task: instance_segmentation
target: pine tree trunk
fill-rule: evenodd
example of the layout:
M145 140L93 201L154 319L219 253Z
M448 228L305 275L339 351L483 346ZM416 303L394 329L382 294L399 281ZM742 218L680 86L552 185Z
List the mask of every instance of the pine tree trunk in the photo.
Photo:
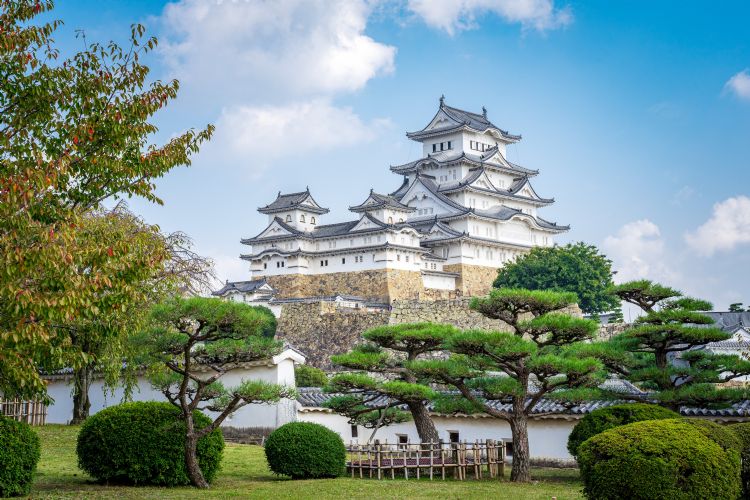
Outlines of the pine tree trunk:
M423 443L439 441L439 435L426 407L423 403L419 402L420 403L412 403L408 404L411 413L420 439Z
M187 414L186 420L187 431L185 445L185 462L188 475L192 483L195 487L207 489L209 485L205 479L199 466L197 455L197 446L198 438L195 433L194 424L192 414Z
M528 433L528 417L526 414L526 394L519 396L512 397L512 405L510 423L513 445L513 451L511 475L511 481L516 482L528 482L531 480L530 471L530 459ZM528 377L518 377L523 387L528 387Z
M526 414L518 416L514 415L510 421L513 444L513 451L511 477L511 481L518 482L528 482L531 480L530 471L530 459L527 420Z
M89 392L92 372L92 368L88 365L80 369L74 371L73 417L70 423L73 425L82 423L89 416L90 406Z

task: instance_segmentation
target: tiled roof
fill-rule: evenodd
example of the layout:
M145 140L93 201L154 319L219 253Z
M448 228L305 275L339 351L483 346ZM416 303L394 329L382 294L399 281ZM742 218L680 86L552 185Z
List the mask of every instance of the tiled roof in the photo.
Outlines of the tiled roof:
M428 130L426 128L419 131L407 133L407 137L418 140L418 139L448 132L465 127L480 132L484 132L489 129L497 130L503 138L509 141L515 142L521 139L520 135L511 134L492 123L488 118L484 109L482 115L446 105L441 97L438 113L443 112L450 119L451 123L445 126Z
M256 279L258 280L231 282L226 282L224 286L219 290L212 292L212 295L218 296L222 296L228 293L234 292L245 293L249 293L258 289L268 282L264 279Z
M555 401L543 398L532 411L532 415L539 414L583 415L598 409L618 404L623 404L623 400L594 400L570 407L561 404ZM745 400L722 409L683 407L679 411L684 416L731 417L745 417L750 416L750 400ZM297 400L303 408L322 408L324 402L336 394L325 393L319 388L298 388L298 395ZM627 381L613 379L604 383L601 388L624 394L634 395L644 394ZM511 409L510 403L499 401L490 401L488 406L501 411L507 411ZM388 403L388 398L381 396L370 403L372 407ZM455 392L445 391L452 394Z
M367 200L359 205L349 207L349 211L358 212L376 209L384 207L388 207L403 211L411 212L417 210L414 208L400 203L397 198L392 195L385 195L376 193L371 190ZM373 203L368 203L366 202L372 198Z
M531 176L537 175L539 171L526 168L508 161L498 151L497 147L494 147L480 155L454 150L432 153L426 157L400 165L392 165L389 170L399 174L406 174L416 172L422 165L433 163L440 165L458 161L462 161L477 166L485 165L511 172L515 174ZM496 154L503 158L500 163L487 161Z
M257 210L262 213L269 214L275 213L300 207L301 203L310 198L315 205L318 205L312 199L309 190L302 192L283 194L279 192L275 201L263 207L261 207ZM304 205L304 210L314 213L321 214L329 213L328 209L316 206Z

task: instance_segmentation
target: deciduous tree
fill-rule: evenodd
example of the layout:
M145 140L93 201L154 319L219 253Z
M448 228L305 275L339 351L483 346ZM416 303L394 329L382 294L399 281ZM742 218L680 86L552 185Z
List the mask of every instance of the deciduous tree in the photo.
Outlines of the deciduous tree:
M150 140L157 131L151 117L177 95L177 81L145 83L149 69L139 61L156 46L156 39L145 39L142 26L133 26L129 45L123 48L113 42L105 45L85 43L85 49L69 58L61 60L52 36L61 21L38 21L38 16L53 9L52 1L26 0L0 0L0 260L0 392L22 396L44 395L45 387L37 372L39 358L75 367L87 364L90 358L82 351L72 357L65 346L64 326L79 321L94 321L106 308L114 307L110 297L119 294L112 275L106 274L127 247L109 247L82 237L83 219L106 198L137 195L158 203L153 181L178 165L187 165L202 142L210 137L212 127L180 133L161 146ZM126 301L115 305L128 311L132 304Z
M611 261L594 246L579 242L577 243L551 247L535 247L529 252L520 256L500 269L493 285L497 287L501 287L568 292L574 292L578 298L577 303L583 312L593 314L616 310L619 305L617 298L611 294L609 289L613 285L612 278Z

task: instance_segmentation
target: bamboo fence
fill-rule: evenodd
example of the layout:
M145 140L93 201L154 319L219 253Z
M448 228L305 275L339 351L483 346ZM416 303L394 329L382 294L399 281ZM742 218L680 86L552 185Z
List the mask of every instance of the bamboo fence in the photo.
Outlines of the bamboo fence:
M485 475L490 478L504 478L505 446L503 441L488 440L472 442L444 443L440 442L393 444L386 443L368 444L351 443L347 449L350 459L347 463L347 467L352 477L381 479L389 476L393 479L398 475L406 479L427 477L431 480L437 477L445 481L446 474L458 480L465 480L470 475L477 479L482 479Z
M43 402L34 400L26 400L12 399L14 400L0 398L0 414L20 422L24 422L31 425L44 425L46 421L47 411L47 407Z

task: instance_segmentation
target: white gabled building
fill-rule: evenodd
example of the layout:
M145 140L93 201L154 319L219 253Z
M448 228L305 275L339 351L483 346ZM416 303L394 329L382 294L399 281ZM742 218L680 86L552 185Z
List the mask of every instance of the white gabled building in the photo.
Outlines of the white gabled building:
M423 144L423 157L406 164L391 167L391 171L404 177L401 186L390 194L370 193L360 204L349 207L357 218L343 223L322 224L322 217L329 211L314 200L308 188L302 192L278 195L274 201L258 210L268 216L268 226L254 237L240 240L252 249L241 257L249 262L252 279L269 278L271 286L282 293L291 281L274 279L281 276L317 276L376 271L401 271L420 276L422 288L474 295L487 292L498 268L534 246L552 246L554 236L569 229L546 220L538 215L538 210L555 200L539 197L529 181L539 172L509 162L505 156L506 146L522 139L495 126L487 117L486 110L480 115L448 106L441 97L438 112L421 131L407 133L407 137ZM347 279L329 279L317 288L318 294L354 293L349 290L330 287L347 287ZM391 283L394 278L390 272L388 289L413 290L414 284L400 287ZM311 288L300 284L299 290Z

